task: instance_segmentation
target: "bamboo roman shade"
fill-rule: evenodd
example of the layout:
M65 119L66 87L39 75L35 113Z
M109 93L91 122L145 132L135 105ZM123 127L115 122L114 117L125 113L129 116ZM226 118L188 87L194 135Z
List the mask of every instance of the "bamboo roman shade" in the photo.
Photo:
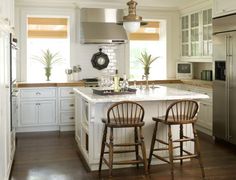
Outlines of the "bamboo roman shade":
M151 40L155 41L159 40L159 22L148 22L148 24L140 27L140 28L137 32L131 33L127 36L129 36L129 40L144 40L153 41Z
M49 18L33 17L29 17L28 20L28 38L67 38L68 34L68 19L66 18Z

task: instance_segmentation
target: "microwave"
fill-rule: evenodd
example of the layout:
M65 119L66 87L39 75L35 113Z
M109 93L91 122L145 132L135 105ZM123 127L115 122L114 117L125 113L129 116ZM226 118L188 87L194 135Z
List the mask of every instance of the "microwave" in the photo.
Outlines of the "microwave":
M192 63L186 62L177 62L176 65L176 78L179 79L192 79L193 77L193 67Z

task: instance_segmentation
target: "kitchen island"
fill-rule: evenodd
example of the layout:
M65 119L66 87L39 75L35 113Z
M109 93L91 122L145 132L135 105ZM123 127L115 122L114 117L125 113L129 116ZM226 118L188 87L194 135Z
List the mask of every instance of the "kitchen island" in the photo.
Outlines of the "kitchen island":
M75 110L76 108L75 121L75 138L79 148L90 169L93 170L98 170L98 167L103 128L102 118L106 118L106 114L108 109L113 103L125 100L135 101L139 103L144 107L145 111L144 121L145 125L143 129L146 148L148 157L154 125L152 118L153 117L164 115L168 106L174 101L184 99L194 99L196 100L208 98L207 95L198 93L170 88L162 86L158 86L158 87L146 89L137 89L136 94L110 95L99 95L93 94L92 88L78 87L80 88L73 88L76 95ZM117 142L122 143L133 141L134 136L132 129L127 128L125 129L118 129L114 130ZM160 125L158 128L158 136L166 140L167 136L167 131L165 127ZM183 145L185 149L191 152L194 150L193 144L190 142ZM191 126L185 125L184 129L185 135L191 136ZM173 126L173 139L177 138L179 134L175 130L179 126ZM122 154L123 155L115 155L114 158L125 159L126 155ZM157 160L153 160L152 164L162 163ZM168 152L164 152L163 156L168 155ZM127 154L130 158L131 156L136 157L132 154ZM176 150L174 153L178 153Z

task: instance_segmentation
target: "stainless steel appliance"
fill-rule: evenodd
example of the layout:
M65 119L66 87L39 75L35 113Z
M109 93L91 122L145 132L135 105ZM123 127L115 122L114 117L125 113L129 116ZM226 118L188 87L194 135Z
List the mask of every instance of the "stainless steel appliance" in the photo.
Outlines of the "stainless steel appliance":
M12 34L10 34L10 70L10 112L11 126L11 131L14 131L14 127L16 127L17 119L17 99L18 91L16 85L16 76L17 72L16 67L17 66L16 55L18 49L17 44L17 40L18 39L14 38Z
M232 15L213 19L213 48L214 70L213 93L213 135L217 138L225 140L231 143L236 144L236 89L236 14Z
M117 22L122 21L123 17L123 10L121 9L112 9L106 8L108 9L98 8L82 8L80 11L80 42L82 43L103 44L107 44L114 43L119 44L126 43L128 39L125 31L123 27L123 26L118 25Z

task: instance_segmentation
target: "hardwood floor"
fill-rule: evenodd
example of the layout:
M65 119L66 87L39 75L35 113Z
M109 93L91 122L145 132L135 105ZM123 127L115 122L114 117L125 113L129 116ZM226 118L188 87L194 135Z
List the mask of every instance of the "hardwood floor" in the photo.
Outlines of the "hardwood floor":
M81 180L104 179L108 179L108 171L102 171L101 177L98 176L98 172L87 172L79 156L74 138L74 134L69 132L59 134L58 132L43 132L41 133L30 133L18 134L17 139L17 146L14 164L12 169L11 180ZM224 179L227 180L236 179L236 147L226 143L220 142L213 143L210 139L203 135L200 136L201 149L206 176L206 179L215 180L220 180ZM120 180L133 180L150 179L165 180L170 179L170 175L169 166L166 164L164 165L151 166L150 173L147 177L144 175L142 167L138 168L129 168L117 169L113 171L113 176L111 179ZM175 179L193 180L197 179L201 179L201 174L198 162L196 159L191 162L184 162L181 168L180 163L175 164Z

